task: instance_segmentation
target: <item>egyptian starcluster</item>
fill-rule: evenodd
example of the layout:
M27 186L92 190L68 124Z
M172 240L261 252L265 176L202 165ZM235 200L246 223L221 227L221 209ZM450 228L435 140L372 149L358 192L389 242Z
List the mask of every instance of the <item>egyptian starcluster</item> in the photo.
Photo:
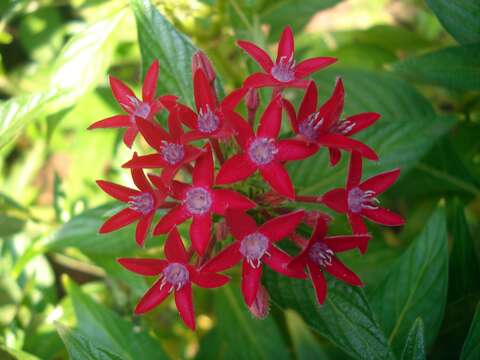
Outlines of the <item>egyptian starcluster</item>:
M316 83L308 76L334 63L336 59L325 57L312 58L296 63L294 56L294 41L291 29L286 26L279 42L275 61L262 49L246 40L236 42L260 67L261 71L250 75L240 88L219 100L215 88L215 73L205 54L198 52L193 56L192 63L195 109L190 108L174 95L156 96L159 62L153 61L146 74L140 99L120 80L110 76L111 91L125 113L95 122L90 128L124 128L124 143L130 149L138 133L152 149L151 154L133 156L122 168L130 169L135 189L102 180L96 181L102 190L126 206L105 222L99 231L106 234L136 222L136 243L142 247L152 227L153 236L166 234L164 245L164 258L122 258L117 261L125 268L140 275L156 277L156 281L140 300L135 309L136 315L148 312L161 303L172 293L180 316L188 327L195 329L195 319L192 295L192 284L204 288L222 287L229 282L230 277L222 273L242 262L241 289L245 303L256 317L265 316L268 308L268 292L261 284L262 269L264 265L283 276L296 278L300 281L311 280L317 301L323 304L327 291L326 273L353 286L362 286L361 280L339 260L336 254L357 248L363 255L371 238L363 219L388 226L401 226L403 218L379 206L378 196L392 185L399 176L398 168L362 181L362 161L378 161L375 151L351 136L375 123L381 115L372 112L343 116L344 88L341 78L337 80L331 95L324 104L318 104ZM344 152L350 157L346 185L315 196L298 195L286 169L286 163L307 159L320 151L329 151L330 165L335 167ZM331 217L319 211L307 211L301 208L306 202L328 207L336 213L346 213L353 234L329 236L328 227ZM283 95L285 89L303 92L303 98L297 110ZM280 240L289 241L298 248L295 257L277 247ZM271 88L270 101L261 106L258 88ZM290 124L289 136L279 138L284 113ZM161 126L155 116L163 110L167 115L166 126ZM182 230L190 227L184 243L177 228L184 223ZM238 113L244 105L247 120ZM310 239L304 238L304 233L311 233ZM264 108L263 113L257 114L258 108Z

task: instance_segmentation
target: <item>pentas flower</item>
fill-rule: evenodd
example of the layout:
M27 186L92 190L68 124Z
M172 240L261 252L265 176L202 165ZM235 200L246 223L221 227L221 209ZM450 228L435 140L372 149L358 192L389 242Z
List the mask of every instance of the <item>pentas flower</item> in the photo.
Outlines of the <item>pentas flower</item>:
M229 281L229 277L224 275L201 271L188 264L189 258L177 229L173 229L169 234L164 246L164 252L167 260L158 259L140 258L122 258L117 261L126 269L141 275L148 276L161 276L143 296L134 310L136 314L142 314L151 310L163 302L171 292L173 292L177 309L182 319L189 328L195 330L195 317L192 296L192 283L200 287L207 288L214 288L222 286Z
M162 168L162 180L167 187L175 175L181 167L187 165L198 157L203 151L190 145L183 137L184 133L182 127L175 114L171 113L168 119L168 124L170 133L168 133L156 123L138 119L137 124L140 131L147 143L155 149L157 153L137 157L133 158L122 166L125 168Z
M227 209L249 210L257 205L252 201L233 190L225 189L213 189L214 181L214 167L212 153L210 148L207 144L205 153L199 157L196 162L192 174L192 185L176 181L172 181L170 196L180 201L180 204L174 208L161 219L154 230L154 235L163 234L169 232L174 226L184 222L189 218L192 218L192 223L190 227L190 239L195 250L200 256L204 254L210 239L212 230L212 214L216 214L223 215Z
M162 205L167 194L166 189L162 186L157 189L153 188L141 169L131 169L132 178L138 190L129 188L121 185L106 181L98 180L97 183L102 190L114 198L120 201L128 204L128 206L108 219L101 227L99 231L101 234L111 232L126 226L138 220L136 231L136 241L139 246L143 246L146 237L156 210ZM134 158L137 156L135 152Z
M295 195L293 185L289 176L283 165L284 161L305 159L315 153L316 148L298 140L277 140L281 128L282 111L281 97L277 96L269 103L262 116L256 134L248 123L235 112L229 112L228 116L236 131L236 140L242 149L241 153L233 156L223 164L217 176L216 184L229 184L248 178L258 169L263 178L275 191L288 198L293 199Z
M308 143L312 143L322 146L328 147L330 151L330 161L333 166L338 162L341 155L339 150L356 151L365 157L371 160L378 160L378 157L372 149L359 141L348 137L371 125L381 116L376 113L363 113L340 120L343 111L344 103L344 88L342 80L338 78L332 96L317 110L317 103L318 99L317 88L315 82L311 81L306 91L303 99L299 108L298 114L296 114L293 106L288 100L284 100L284 104L290 119L293 130L302 139Z
M134 93L126 84L110 75L110 85L114 96L122 108L128 114L124 115L117 115L98 121L91 125L88 129L103 128L125 128L127 129L124 135L123 140L127 147L131 147L138 133L136 118L141 118L147 120L152 120L156 113L163 107L164 103L169 103L176 100L177 96L162 96L157 99L155 98L159 71L159 64L156 59L149 68L146 74L142 89L142 100L136 97Z
M283 88L287 87L302 88L306 87L309 83L304 78L317 71L337 61L335 58L327 57L317 57L308 59L296 64L294 58L294 40L291 28L287 26L284 30L278 45L276 61L274 63L267 52L250 42L246 41L237 41L237 45L249 54L262 68L264 72L255 73L249 76L244 82L244 86L257 88L262 87L270 87Z
M327 292L327 283L323 274L325 271L340 280L354 286L364 286L356 274L349 269L334 254L356 248L359 242L368 242L370 235L366 235L326 236L328 228L327 223L320 217L309 241L304 250L289 263L288 267L293 270L300 271L306 267L315 289L316 297L319 303L323 305Z
M321 201L327 206L333 210L342 213L347 213L354 234L365 234L367 230L363 220L365 218L377 223L389 226L400 226L404 224L404 219L400 216L386 209L379 206L379 201L376 197L388 189L397 179L401 171L397 169L377 175L361 182L362 172L362 159L359 153L353 152L351 156L346 185L344 189L340 188L331 190L322 196ZM367 243L363 243L358 246L362 253L366 252Z
M243 212L235 211L228 211L226 217L229 228L236 241L223 250L202 267L203 271L219 272L231 268L242 260L242 293L247 306L251 306L255 299L260 285L263 263L273 270L287 276L301 278L306 276L301 272L286 268L292 258L273 244L292 234L304 216L304 211L300 210L288 214L279 216L268 221L259 227L254 220Z
M169 106L169 111L176 111L179 119L186 125L194 130L185 134L184 138L189 141L204 138L226 138L232 135L233 131L226 120L224 114L224 110L233 110L236 106L243 98L247 90L243 88L233 91L230 95L226 97L218 104L216 95L208 79L203 70L199 69L194 74L194 95L196 107L196 113L186 105L178 103L173 106Z

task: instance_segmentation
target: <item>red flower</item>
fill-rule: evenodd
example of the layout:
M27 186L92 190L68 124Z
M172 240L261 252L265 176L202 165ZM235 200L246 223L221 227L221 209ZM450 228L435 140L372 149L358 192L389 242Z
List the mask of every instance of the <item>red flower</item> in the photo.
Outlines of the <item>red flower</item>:
M127 128L123 139L127 147L131 147L135 138L138 133L136 118L141 118L147 120L151 120L154 116L163 106L163 102L170 102L175 101L176 96L163 96L155 100L155 98L159 69L159 65L156 59L148 69L142 89L142 100L139 100L128 86L121 81L110 75L110 85L114 96L122 108L129 115L117 115L98 121L91 125L88 129L103 128Z
M168 133L156 123L138 119L137 124L141 133L150 146L157 150L158 153L135 157L123 165L124 168L163 168L161 176L164 184L168 186L179 169L183 166L188 164L194 160L201 154L201 150L190 145L183 138L184 133L182 127L174 113L170 113L168 119L168 123L170 134Z
M368 179L361 183L362 171L362 158L358 153L352 152L347 181L345 189L334 189L324 194L321 200L325 205L338 212L348 214L348 218L353 230L354 234L365 234L367 230L362 218L364 217L374 222L389 226L400 226L404 224L404 219L400 216L384 208L378 207L379 201L376 197L386 191L397 179L400 173L399 169L394 170L380 174ZM359 248L362 253L366 252L367 243L359 244Z
M304 159L316 152L316 148L298 140L277 140L281 125L282 111L281 98L278 96L271 101L261 117L256 135L244 119L234 112L229 112L228 116L237 131L236 137L237 141L242 148L243 152L232 157L225 162L218 173L216 181L217 184L228 184L242 180L250 176L258 169L264 180L276 191L282 195L294 199L294 188L289 176L282 163L289 160L297 160Z
M200 287L207 288L213 288L222 286L229 281L229 277L224 275L204 272L197 269L188 264L189 258L177 229L173 229L170 233L165 243L164 249L166 260L142 258L122 258L117 261L125 268L140 275L149 276L161 275L160 277L153 285L143 296L135 308L135 314L141 314L149 311L163 302L170 293L174 292L176 306L180 315L187 326L194 330L195 328L195 318L192 297L192 282Z
M131 174L134 182L139 190L132 189L127 187L106 181L98 180L97 183L102 190L114 198L123 202L128 203L129 206L111 217L102 225L99 231L101 233L108 233L128 225L138 220L136 231L136 241L139 246L143 246L147 234L156 210L163 202L167 194L164 188L155 189L151 186L142 169L132 169ZM137 156L135 152L134 158Z
M216 95L205 74L200 68L194 73L194 94L197 113L185 105L178 103L168 109L171 111L177 111L178 117L182 122L193 130L185 135L184 138L189 141L196 140L203 138L225 138L230 136L234 133L225 119L224 110L233 110L244 96L247 90L243 88L235 90L228 96L224 98L220 104L217 104L217 100Z
M171 196L182 202L164 216L157 225L154 230L155 235L167 233L176 225L182 223L191 217L193 218L190 230L190 237L194 248L198 254L203 255L206 249L211 236L212 220L212 214L216 214L223 215L227 208L242 210L247 210L255 207L257 205L247 198L232 190L224 189L212 189L214 177L214 167L212 153L210 148L207 144L205 153L197 159L192 175L192 185L185 184L177 181L172 181Z
M366 243L371 238L368 234L362 235L336 236L326 237L328 228L327 224L324 219L318 218L314 231L305 249L289 263L288 267L294 270L299 271L307 267L310 278L314 286L318 303L323 304L327 291L327 284L323 274L324 271L341 280L349 284L356 286L363 286L361 280L336 257L335 253L346 251L355 248L359 242Z
M301 104L297 115L292 105L288 100L284 100L284 104L290 119L294 132L307 142L316 144L328 147L330 152L330 161L333 166L340 160L340 149L359 152L362 156L372 160L378 160L378 157L372 149L359 141L348 137L371 125L381 116L376 113L363 113L349 117L342 121L339 119L343 111L344 101L344 89L342 80L338 79L332 96L317 110L317 88L315 83L311 80Z
M236 241L223 250L215 257L205 264L202 269L206 271L219 272L232 267L243 259L242 282L242 292L247 305L251 306L259 289L263 262L275 271L287 276L302 278L306 277L302 271L296 271L286 268L292 258L272 244L292 234L304 216L304 210L299 211L276 217L257 227L255 221L244 213L237 211L229 211L226 217L229 228Z
M254 44L246 41L237 41L237 45L249 54L262 68L265 72L254 73L247 78L243 84L247 87L252 87L256 88L263 87L277 87L281 88L288 87L298 87L302 88L306 87L308 83L304 78L317 71L335 62L336 58L326 57L321 57L311 58L303 61L295 65L294 56L294 40L291 28L287 26L283 32L278 47L276 60L274 64L271 58L265 51Z

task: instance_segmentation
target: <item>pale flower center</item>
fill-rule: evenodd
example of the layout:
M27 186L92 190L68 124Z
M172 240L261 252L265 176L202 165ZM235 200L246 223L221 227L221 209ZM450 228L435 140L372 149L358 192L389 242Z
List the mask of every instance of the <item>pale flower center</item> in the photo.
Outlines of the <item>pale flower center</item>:
M175 165L182 161L184 157L184 146L181 144L171 143L166 141L162 141L162 145L160 153L165 161L172 165Z
M282 56L278 62L272 67L271 71L271 75L277 80L281 82L289 82L295 79L295 73L294 69L295 65L295 62L293 58L293 54L288 60L286 56Z
M321 242L315 242L310 248L308 252L309 259L315 263L323 267L328 266L332 264L332 260L334 253L325 243Z
M211 195L209 191L203 188L199 187L195 187L190 189L186 192L186 196L184 202L187 209L190 213L196 215L200 215L204 214L209 211L212 205L212 199Z
M177 291L184 286L189 280L189 272L187 268L183 264L177 263L170 263L162 272L163 278L161 284L161 289L167 284L172 285L172 291L174 287Z
M261 137L253 140L250 144L248 148L248 154L252 162L258 165L265 165L271 162L275 157L275 155L279 152L275 144L275 140L271 138L265 138Z
M317 121L320 114L317 112L310 114L307 118L300 123L298 129L299 129L299 133L307 139L312 141L316 139L318 135L318 131L321 126L323 122L323 118L318 121Z
M130 196L129 199L128 203L130 208L135 211L139 212L145 215L146 214L152 211L154 206L154 200L151 194L147 192L145 192L135 196Z
M207 104L206 109L207 110L200 109L199 113L198 114L198 130L203 133L211 133L217 130L219 126L219 119L217 115L213 112L212 111L208 105Z
M151 111L151 106L147 103L141 101L135 97L133 96L128 96L130 103L127 107L130 111L130 118L133 123L134 121L136 116L141 118L144 119L148 119L149 116Z
M344 135L348 134L355 126L355 123L352 122L348 120L344 120L342 121L337 121L334 125L331 130L331 132L336 133L338 133Z
M252 267L257 268L260 266L260 260L264 254L271 255L266 251L268 250L269 242L268 238L264 235L258 232L255 232L244 237L241 242L239 252L244 256L247 261Z
M375 192L370 190L364 191L359 188L360 187L355 187L349 191L347 200L350 211L354 213L358 213L362 211L362 209L369 209L373 210L378 209L379 200L375 196Z

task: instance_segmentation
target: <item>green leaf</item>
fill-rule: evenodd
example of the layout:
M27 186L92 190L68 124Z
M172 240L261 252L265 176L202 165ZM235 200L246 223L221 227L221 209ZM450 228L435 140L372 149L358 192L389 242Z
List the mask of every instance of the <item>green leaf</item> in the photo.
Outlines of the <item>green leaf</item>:
M421 316L428 330L425 335L427 348L432 345L442 322L447 297L448 275L448 262L447 239L445 212L443 208L438 208L431 216L423 231L414 241L400 258L395 262L382 283L375 291L372 298L372 305L395 353L400 354L409 331L416 318Z
M9 197L1 193L0 194L0 237L4 237L12 235L21 231L24 227L25 223L29 216L28 210L22 207Z
M66 347L71 360L84 360L88 359L97 360L125 360L125 359L104 348L98 346L93 339L88 339L85 335L78 331L69 329L61 324L57 323L56 328Z
M2 359L11 359L9 358L20 360L40 360L39 358L33 355L23 351L15 349L10 348L6 346L1 345L0 348L0 354Z
M404 82L385 74L349 69L325 71L316 76L320 94L326 99L334 84L337 75L343 78L347 94L345 108L345 115L352 115L363 112L373 111L382 115L375 125L361 132L356 138L366 143L376 151L380 158L378 162L365 162L364 177L400 167L403 174L416 165L438 139L450 129L454 122L451 118L441 118L436 115L430 103L413 88ZM348 156L344 153L341 161L334 169L328 165L328 151L324 148L318 154L304 161L292 162L289 167L289 172L295 184L302 193L317 194L335 187L344 185Z
M324 305L318 306L312 285L309 281L304 281L283 277L271 271L267 271L264 278L266 286L274 303L282 309L294 309L310 327L329 340L350 356L357 359L392 359L393 355L369 305L368 301L362 289L350 286L328 277L329 288L327 298Z
M447 31L461 44L480 42L480 23L478 20L480 17L480 2L473 0L427 0L428 4Z
M422 360L426 359L425 347L424 340L424 327L423 322L421 318L417 318L409 332L406 341L403 351L401 359L404 360Z
M460 47L451 47L417 57L408 58L395 64L393 68L400 75L406 78L407 80L436 85L459 91L466 90L476 90L480 89L480 66L478 66L478 60L480 57L480 44L473 44Z
M480 358L480 302L477 306L472 322L471 326L464 344L460 358L462 360L472 360Z
M77 321L77 326L83 333L88 334L88 338L100 346L109 349L118 354L125 359L138 359L139 353L143 359L159 360L167 358L159 343L145 332L134 329L134 324L130 321L124 319L111 310L99 304L83 293L79 287L72 281L67 279L64 283L67 290L68 294L72 301Z

